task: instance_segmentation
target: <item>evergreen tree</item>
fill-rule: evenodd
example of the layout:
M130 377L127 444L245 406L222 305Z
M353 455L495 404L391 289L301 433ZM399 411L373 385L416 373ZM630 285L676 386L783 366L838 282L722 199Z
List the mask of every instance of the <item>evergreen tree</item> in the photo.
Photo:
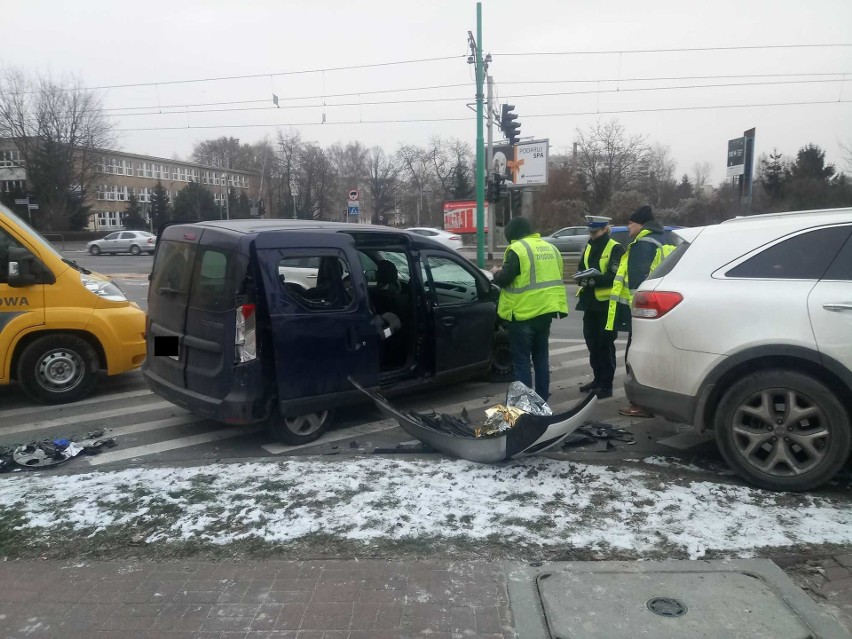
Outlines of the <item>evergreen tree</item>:
M148 230L148 225L142 215L142 210L139 201L135 194L131 192L128 198L128 205L123 215L123 224L126 230Z
M156 186L152 190L149 212L154 232L156 232L165 222L169 220L171 215L169 197L167 192L158 179Z
M176 195L174 203L174 217L181 220L194 221L220 219L223 214L222 208L216 206L213 193L196 182L191 182Z

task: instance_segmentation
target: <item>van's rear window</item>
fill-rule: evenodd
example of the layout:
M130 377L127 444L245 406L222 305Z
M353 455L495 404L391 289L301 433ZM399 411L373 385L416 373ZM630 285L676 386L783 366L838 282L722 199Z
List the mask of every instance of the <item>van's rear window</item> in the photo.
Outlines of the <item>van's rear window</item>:
M236 294L234 278L230 277L231 265L231 252L216 248L203 246L198 249L192 274L192 281L189 305L193 308L212 311L222 311L234 308L236 303Z
M151 286L154 294L160 296L186 296L189 291L189 282L196 249L196 245L183 242L167 241L161 241L153 267Z

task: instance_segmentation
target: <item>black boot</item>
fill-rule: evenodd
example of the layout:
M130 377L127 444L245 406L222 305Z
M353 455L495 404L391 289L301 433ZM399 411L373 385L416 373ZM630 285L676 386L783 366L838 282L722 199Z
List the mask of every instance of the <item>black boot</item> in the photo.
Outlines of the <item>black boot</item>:
M579 387L580 392L587 393L593 390L598 387L598 381L592 381Z

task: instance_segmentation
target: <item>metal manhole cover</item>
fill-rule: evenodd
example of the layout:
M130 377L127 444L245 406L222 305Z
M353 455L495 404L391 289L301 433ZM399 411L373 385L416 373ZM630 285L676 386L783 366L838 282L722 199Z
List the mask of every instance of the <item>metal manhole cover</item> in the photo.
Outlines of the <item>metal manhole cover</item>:
M665 617L680 617L686 614L688 610L687 606L678 600L670 597L655 597L648 600L646 603L648 609L655 614Z

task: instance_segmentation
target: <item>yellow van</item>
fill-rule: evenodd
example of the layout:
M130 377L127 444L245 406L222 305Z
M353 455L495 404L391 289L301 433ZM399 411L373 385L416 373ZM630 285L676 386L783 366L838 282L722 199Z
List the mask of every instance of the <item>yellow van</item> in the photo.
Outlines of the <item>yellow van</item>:
M145 315L138 305L127 300L122 291L105 276L90 271L65 258L25 222L0 204L0 386L16 381L31 398L41 403L56 404L80 400L94 389L101 370L113 375L140 367L145 357Z

